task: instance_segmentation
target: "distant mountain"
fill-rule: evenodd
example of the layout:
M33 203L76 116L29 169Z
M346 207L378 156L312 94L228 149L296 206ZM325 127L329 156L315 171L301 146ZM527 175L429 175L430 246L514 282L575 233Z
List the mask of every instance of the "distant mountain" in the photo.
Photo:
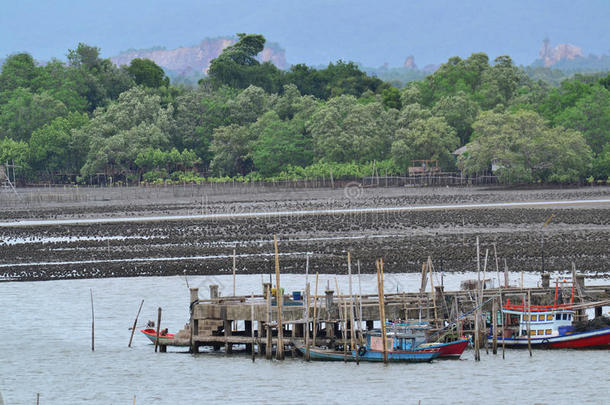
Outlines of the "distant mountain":
M543 42L542 47L539 52L539 60L543 63L544 67L550 67L561 61L568 60L573 60L576 58L583 57L583 52L580 47L570 44L559 44L553 48L550 44L550 41L547 37Z
M524 68L530 77L543 80L555 85L559 84L559 82L575 73L602 73L610 71L610 56L606 55L597 56L591 54L585 57L583 51L580 47L570 44L559 44L552 47L548 38L543 41L543 44L539 52L539 58L530 65Z
M219 37L217 38L210 38L202 40L198 45L190 47L181 47L174 49L167 49L163 47L157 47L146 49L131 49L122 52L117 56L111 57L112 62L119 66L124 65L128 65L133 59L137 58L150 59L167 71L173 73L169 76L198 76L206 74L210 64L211 60L219 56L223 49L235 43L236 37ZM281 69L286 69L288 66L285 56L285 50L275 43L267 43L264 49L259 55L259 61L269 61Z

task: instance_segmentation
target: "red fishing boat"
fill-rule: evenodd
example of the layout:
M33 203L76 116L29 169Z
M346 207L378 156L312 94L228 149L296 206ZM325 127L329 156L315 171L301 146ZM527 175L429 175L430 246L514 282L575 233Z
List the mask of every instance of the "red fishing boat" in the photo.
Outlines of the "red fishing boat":
M167 328L159 332L158 342L160 345L173 346L188 346L188 342L183 342L176 339L174 334L168 333ZM157 330L150 328L142 329L141 332L155 344L157 337Z
M504 327L500 329L501 334L497 339L508 347L527 347L529 343L534 348L556 349L554 348L610 349L610 318L600 317L588 322L574 323L575 312L573 304L557 304L549 306L527 305L519 305L511 304L509 300L502 308ZM493 339L489 338L489 343Z

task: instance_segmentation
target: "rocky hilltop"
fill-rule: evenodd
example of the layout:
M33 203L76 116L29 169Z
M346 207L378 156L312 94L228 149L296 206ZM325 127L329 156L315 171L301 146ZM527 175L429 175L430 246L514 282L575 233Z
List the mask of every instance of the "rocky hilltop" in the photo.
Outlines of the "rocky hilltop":
M549 39L545 39L539 54L539 58L542 60L545 67L549 67L554 65L563 60L572 60L578 57L584 57L583 52L580 47L570 44L559 44L553 48L551 47Z
M207 73L211 60L217 57L222 51L226 47L231 45L236 42L236 38L224 37L219 38L205 39L195 46L191 47L182 47L174 49L157 48L138 50L129 50L121 53L117 56L111 58L112 62L119 66L129 64L133 59L138 58L150 59L163 68L180 74ZM259 61L269 61L281 69L286 69L288 65L285 58L285 51L276 44L268 44L258 56Z

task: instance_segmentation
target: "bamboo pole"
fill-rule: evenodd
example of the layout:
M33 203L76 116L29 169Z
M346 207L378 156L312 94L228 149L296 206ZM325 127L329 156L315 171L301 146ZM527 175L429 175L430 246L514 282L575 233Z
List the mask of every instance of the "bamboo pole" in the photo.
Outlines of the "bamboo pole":
M340 292L337 279L335 276L335 280L338 302L339 319L341 327L341 334L343 342L343 347L344 361L347 361L346 355L347 355L346 350L347 342L345 326L344 321L344 312L343 303L340 298Z
M144 302L144 300L142 300L139 307L132 329L130 338L129 342L128 347L131 347L132 341L136 327L137 327L137 321L141 310Z
M483 281L481 287L481 292L479 305L482 306L483 298L483 288L485 284L486 270L488 261L488 257L489 249L486 249L484 262L483 271ZM489 354L488 345L488 340L486 337L483 344L487 355ZM484 326L483 328L484 332L486 329Z
M255 348L255 339L254 324L255 320L254 313L254 294L255 293L251 292L251 341L252 339L251 348L252 362L255 362L255 355L256 357Z
M527 324L528 342L528 349L530 357L532 357L531 336L531 289L528 289L528 318Z
M497 305L496 298L494 298L492 306L492 326L493 330L492 347L492 352L495 356L497 353Z
M265 356L267 360L272 360L272 331L270 323L271 323L272 312L271 303L271 282L268 287L266 292L267 310L267 320L265 328L266 334Z
M276 281L276 295L278 315L278 331L277 342L276 357L279 361L284 359L283 336L282 312L283 296L281 289L280 282L280 274L279 259L277 238L274 234L275 261Z
M474 355L475 357L475 361L480 361L480 333L479 329L480 317L480 310L479 306L480 298L481 293L480 292L481 281L480 272L480 250L479 237L477 236L476 240L477 262L477 282L478 280L477 289L476 305L475 316L475 351Z
M306 285L306 307L305 324L303 329L305 336L305 344L306 348L305 359L306 361L310 361L310 350L309 327L309 321L310 299L310 285L308 282Z
M161 321L162 309L160 306L158 309L158 318L156 332L155 346L154 349L156 353L159 345L160 327Z
M359 305L358 322L358 327L360 334L359 339L360 337L360 344L364 346L364 338L362 328L362 296L361 279L360 264L360 260L357 260L358 280L359 290L358 301Z
M507 262L505 258L504 261L504 274L505 288L508 288L509 286L509 273L507 265Z
M502 355L503 361L505 358L505 336L508 324L507 326L507 315L502 311L501 310L502 316L503 329L502 338ZM503 301L502 292L500 289L500 309L502 309Z
M90 289L91 307L91 317L92 321L91 326L91 350L94 351L94 307L93 300L92 289Z
M355 334L354 319L354 306L352 286L351 258L350 251L347 255L348 264L349 286L350 305L349 306L350 328L350 348L355 351L355 355L356 363L359 364L359 360L358 349L356 346L354 332Z
M233 277L233 297L237 296L236 295L236 249L233 249L233 268L232 266L233 273L232 271Z
M316 272L316 281L314 297L314 304L313 325L313 331L312 344L315 348L316 344L316 340L318 321L317 301L318 299L318 272Z
M493 244L494 249L494 253L496 269L498 283L498 287L501 288L501 283L500 278L499 267L498 258L497 254L496 243Z
M378 294L379 308L381 327L383 346L384 363L388 363L387 337L386 331L385 316L384 294L383 275L383 263L381 259L378 259L376 262L377 269L378 289Z
M387 363L388 361L388 353L387 340L386 323L385 300L385 287L384 278L383 263L383 259L381 258L379 259L380 263L381 286L383 305L382 304L383 315L383 319L382 330L383 336L384 358L384 362Z
M429 255L427 264L430 280L431 292L433 305L434 325L436 327L438 327L438 316L436 302L436 295L434 286L433 275L433 268L431 258Z

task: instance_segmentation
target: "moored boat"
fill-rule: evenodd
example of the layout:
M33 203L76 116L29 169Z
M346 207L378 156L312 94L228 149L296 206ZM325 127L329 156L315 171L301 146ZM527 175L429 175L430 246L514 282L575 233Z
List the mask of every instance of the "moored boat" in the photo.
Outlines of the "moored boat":
M430 326L427 322L415 322L399 323L390 322L386 323L389 333L399 333L413 338L411 349L435 348L439 349L439 354L438 359L459 359L470 341L466 338L458 338L454 340L450 340L432 341L429 334Z
M517 305L508 303L502 307L502 320L506 323L500 330L500 335L497 339L508 347L524 348L528 346L528 340L533 348L555 349L560 348L589 349L610 349L610 327L595 328L587 327L576 329L574 325L575 310L571 304L544 306L530 305ZM601 323L610 324L610 320ZM490 343L492 338L488 337Z
M372 330L365 333L366 342L357 349L346 352L336 350L316 348L309 348L310 359L315 360L338 361L354 361L377 362L383 362L384 358L383 339L379 330ZM416 347L414 337L395 330L387 333L387 362L404 362L408 363L429 362L438 357L440 353L440 348L436 347ZM302 347L296 347L302 354L306 354L306 348Z
M188 341L187 343L180 341L176 339L174 334L168 333L166 329L159 332L158 343L159 345L174 346L188 346ZM150 328L142 329L141 332L154 343L157 339L157 330Z

